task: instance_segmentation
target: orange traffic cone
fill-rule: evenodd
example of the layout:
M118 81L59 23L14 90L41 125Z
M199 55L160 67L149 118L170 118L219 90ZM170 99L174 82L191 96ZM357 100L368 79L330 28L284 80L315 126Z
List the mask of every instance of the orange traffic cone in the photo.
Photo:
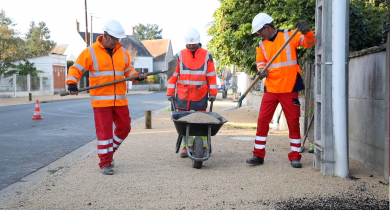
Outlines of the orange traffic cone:
M39 120L43 119L41 116L41 112L39 104L39 102L37 99L34 112L34 117L33 115L32 120Z

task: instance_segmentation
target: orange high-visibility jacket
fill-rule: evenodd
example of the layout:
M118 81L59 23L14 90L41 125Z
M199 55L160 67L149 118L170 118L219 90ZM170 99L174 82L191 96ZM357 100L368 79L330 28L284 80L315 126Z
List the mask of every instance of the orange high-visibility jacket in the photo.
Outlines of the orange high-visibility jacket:
M313 32L309 31L305 36L299 32L296 34L285 48L268 68L268 76L266 77L264 89L265 92L280 93L296 92L305 89L301 74L301 70L298 62L296 48L302 46L306 48L315 45L315 37ZM257 62L257 71L260 68L264 68L277 52L284 44L294 31L287 29L285 30L277 30L276 36L269 40L264 40L260 41L257 50L257 54L256 58Z
M206 50L200 47L194 54L188 49L181 50L176 56L178 60L178 64L173 75L168 81L167 94L169 96L175 95L175 88L177 88L176 107L180 109L189 110L197 110L206 109L207 107L208 94L215 96L217 95L217 91L216 74L213 59L210 53Z
M89 70L89 85L93 86L104 83L110 82L132 76L138 75L131 63L129 52L122 47L122 43L118 43L113 50L113 55L111 57L101 43L103 36L99 36L94 44L85 49L79 56L71 68L70 66L66 82L67 85L73 83L77 85L84 72ZM126 81L93 89L90 90L91 102L92 107L99 107L122 106L128 105L128 101L125 96L126 92ZM132 80L133 82L137 82L137 80Z

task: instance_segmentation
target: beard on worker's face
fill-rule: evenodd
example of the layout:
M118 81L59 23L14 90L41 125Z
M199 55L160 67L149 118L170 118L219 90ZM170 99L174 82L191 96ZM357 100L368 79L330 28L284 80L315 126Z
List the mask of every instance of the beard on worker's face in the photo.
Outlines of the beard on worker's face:
M187 46L188 48L191 52L195 52L197 50L198 46L199 45L190 45L192 46Z

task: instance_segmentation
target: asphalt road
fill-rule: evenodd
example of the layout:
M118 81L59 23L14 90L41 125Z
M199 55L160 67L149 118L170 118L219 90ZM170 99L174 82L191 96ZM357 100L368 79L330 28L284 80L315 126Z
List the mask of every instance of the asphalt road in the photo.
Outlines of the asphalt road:
M90 99L77 99L75 100L65 100L42 102L40 104L41 114L44 120L32 120L33 113L35 105L29 104L22 105L4 106L0 107L0 190L58 159L86 144L96 139L94 123L93 110L90 104ZM144 116L146 110L150 110L155 111L165 107L169 106L165 92L156 92L156 93L133 95L128 95L130 114L133 121Z

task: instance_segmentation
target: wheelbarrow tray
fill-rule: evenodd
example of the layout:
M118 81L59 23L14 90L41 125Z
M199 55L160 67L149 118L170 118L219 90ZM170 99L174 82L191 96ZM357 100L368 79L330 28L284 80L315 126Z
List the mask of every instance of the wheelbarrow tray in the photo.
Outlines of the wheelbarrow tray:
M227 120L216 112L201 112L210 115L218 119L220 121L218 122L195 122L178 120L181 118L190 114L195 113L195 111L173 111L171 114L171 118L174 122L177 131L179 135L187 136L186 135L186 127L189 123L190 126L189 133L190 136L208 136L208 130L210 125L211 129L211 136L215 136L219 130Z

